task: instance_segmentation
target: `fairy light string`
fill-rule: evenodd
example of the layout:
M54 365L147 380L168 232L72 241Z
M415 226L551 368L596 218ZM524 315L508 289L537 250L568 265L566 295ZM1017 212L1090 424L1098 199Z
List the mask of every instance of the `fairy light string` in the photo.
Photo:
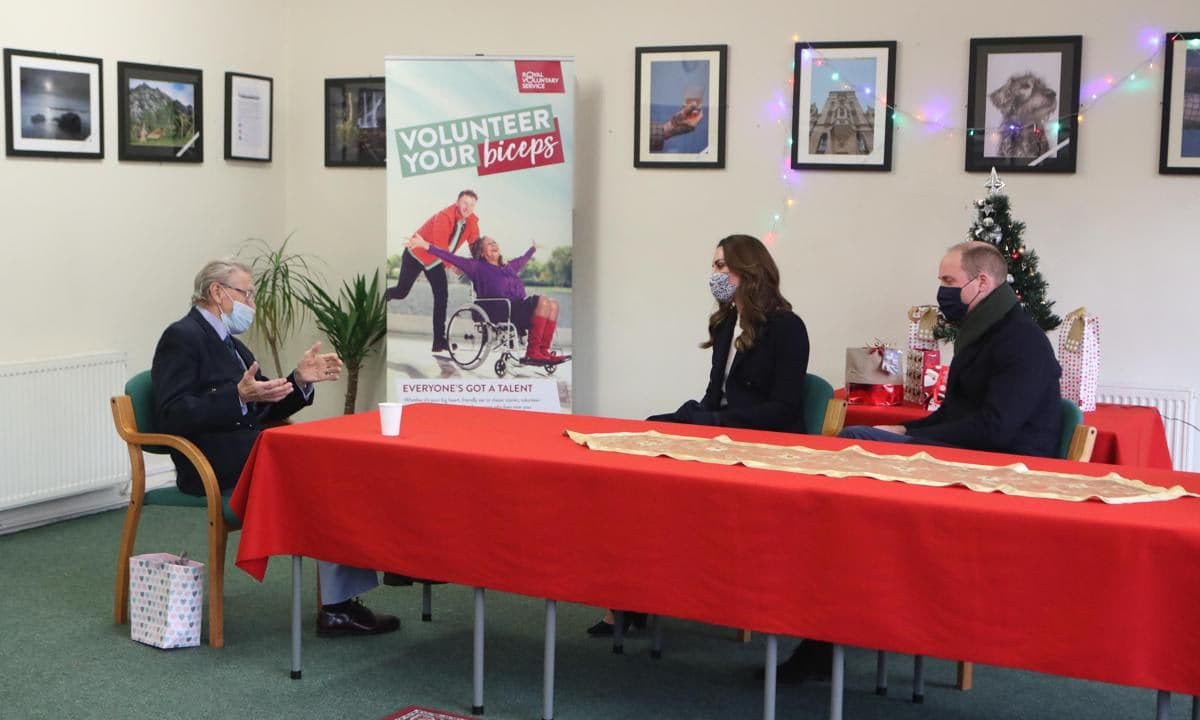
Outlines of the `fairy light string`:
M1180 33L1170 35L1164 45L1162 33L1150 35L1146 42L1153 48L1152 52L1134 66L1121 74L1107 74L1096 80L1081 85L1079 108L1073 119L1081 125L1089 113L1115 91L1124 87L1138 85L1144 81L1147 71L1155 71L1162 55L1176 42L1186 42L1189 49L1200 49L1200 38L1194 37L1189 38ZM945 113L935 115L922 111L909 111L891 102L892 98L876 96L876 106L884 108L891 116L894 131L913 123L935 132L947 132L952 138L960 132L970 137L989 132L1000 132L1003 128L975 127L945 123ZM776 242L786 214L796 203L793 187L799 180L799 171L791 169L791 161L793 140L789 125L781 174L783 186L782 210L771 212L764 240L770 247ZM769 106L777 125L783 126L785 111L791 109L782 91L777 91ZM816 47L806 43L801 49L818 67L827 60ZM1051 121L1050 125L1055 134L1071 116L1061 115ZM793 58L786 83L789 97L794 84L795 62ZM799 35L792 35L793 44L800 44ZM871 94L872 88L866 87L863 94ZM835 72L831 79L838 81Z

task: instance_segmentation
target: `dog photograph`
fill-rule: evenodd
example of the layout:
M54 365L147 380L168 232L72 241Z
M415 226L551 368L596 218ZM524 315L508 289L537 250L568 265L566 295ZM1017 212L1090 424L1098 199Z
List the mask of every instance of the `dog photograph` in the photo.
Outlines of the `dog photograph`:
M1059 83L1061 75L1061 55L1057 53L1008 53L990 55L988 59L987 86L986 135L984 141L984 157L1018 159L1030 162L1056 156L1058 151Z
M971 45L967 114L968 130L966 141L965 170L972 172L988 172L993 166L1008 172L1074 173L1076 168L1079 126L1078 121L1082 36L1062 36L1058 37L972 38Z

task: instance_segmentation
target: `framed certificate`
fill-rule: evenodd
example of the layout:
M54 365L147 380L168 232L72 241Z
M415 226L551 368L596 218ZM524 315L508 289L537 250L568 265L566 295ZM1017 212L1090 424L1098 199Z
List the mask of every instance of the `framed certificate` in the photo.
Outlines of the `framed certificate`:
M270 162L272 158L273 132L273 78L232 72L225 73L224 159Z

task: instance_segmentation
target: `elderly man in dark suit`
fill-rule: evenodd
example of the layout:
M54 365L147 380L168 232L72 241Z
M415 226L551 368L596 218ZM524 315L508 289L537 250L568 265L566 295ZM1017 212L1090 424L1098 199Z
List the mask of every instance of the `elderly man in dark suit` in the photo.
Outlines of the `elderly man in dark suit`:
M313 344L287 378L266 379L251 351L234 336L249 329L254 317L254 287L249 268L235 261L214 261L205 265L195 278L191 311L164 330L155 352L151 372L158 422L164 432L181 435L196 444L210 461L223 493L231 493L264 423L281 420L312 403L315 383L339 378L343 362L333 353L320 354L320 343ZM318 564L322 606L317 618L318 635L375 634L397 630L400 621L394 616L372 613L356 597L378 585L377 572L322 562ZM179 490L192 495L204 495L199 476L189 462L172 451Z

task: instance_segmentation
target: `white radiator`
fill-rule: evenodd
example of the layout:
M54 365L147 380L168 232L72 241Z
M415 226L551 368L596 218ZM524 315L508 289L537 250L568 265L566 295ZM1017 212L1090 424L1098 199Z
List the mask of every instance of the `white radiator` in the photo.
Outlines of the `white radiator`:
M113 425L110 404L111 396L122 394L127 375L124 353L109 353L16 364L0 364L0 511L124 483L129 477L128 454Z
M1177 389L1158 389L1116 386L1099 386L1096 401L1106 403L1146 406L1157 408L1163 420L1174 469L1194 472L1200 471L1195 456L1195 448L1200 440L1200 430L1196 430L1200 420L1197 416L1197 394L1195 390Z

